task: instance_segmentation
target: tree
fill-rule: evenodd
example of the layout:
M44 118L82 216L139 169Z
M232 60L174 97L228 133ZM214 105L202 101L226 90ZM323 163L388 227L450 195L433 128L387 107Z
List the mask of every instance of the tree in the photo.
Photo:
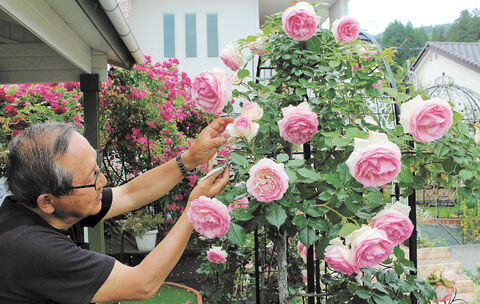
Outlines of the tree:
M471 14L468 10L461 11L460 16L450 28L447 34L447 41L458 42L476 42L480 40L480 14L478 9L474 9Z
M447 31L445 28L446 27L439 26L435 26L432 33L431 41L446 41Z

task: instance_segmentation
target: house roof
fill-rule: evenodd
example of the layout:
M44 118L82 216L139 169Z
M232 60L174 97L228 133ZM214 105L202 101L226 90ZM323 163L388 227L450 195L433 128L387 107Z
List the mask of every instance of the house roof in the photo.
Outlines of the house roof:
M136 42L131 45L130 41L134 39L129 28L120 22L124 19L116 8L117 4L116 0L101 0L97 1L85 0L0 0L0 83L6 84L11 83L64 82L79 81L79 74L87 74L98 73L101 79L107 76L107 63L129 68L136 63L142 63L143 56Z
M419 65L423 58L430 50L437 53L442 55L454 61L478 72L480 72L480 43L456 42L427 42L425 46L415 60L410 69L411 71L415 71L415 70Z

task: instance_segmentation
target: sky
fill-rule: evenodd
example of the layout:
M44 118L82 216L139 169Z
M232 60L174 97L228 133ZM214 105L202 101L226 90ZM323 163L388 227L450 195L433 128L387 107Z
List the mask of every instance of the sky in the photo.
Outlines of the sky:
M397 19L405 25L409 20L414 28L424 26L449 23L453 23L459 16L461 11L465 9L471 11L476 8L480 8L480 0L349 0L349 15L358 20L361 28L371 34L376 35L384 31L388 24Z

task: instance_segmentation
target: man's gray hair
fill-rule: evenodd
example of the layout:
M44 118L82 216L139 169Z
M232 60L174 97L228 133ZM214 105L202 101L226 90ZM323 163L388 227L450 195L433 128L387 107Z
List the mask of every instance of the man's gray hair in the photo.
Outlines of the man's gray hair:
M76 130L74 126L69 124L56 122L46 123L35 124L25 129L23 133L13 138L9 144L9 148L7 164L7 183L9 191L13 194L14 198L19 201L33 207L37 207L37 200L38 196L44 193L50 193L56 196L61 196L71 193L71 186L73 178L73 173L56 163L67 151L72 136Z

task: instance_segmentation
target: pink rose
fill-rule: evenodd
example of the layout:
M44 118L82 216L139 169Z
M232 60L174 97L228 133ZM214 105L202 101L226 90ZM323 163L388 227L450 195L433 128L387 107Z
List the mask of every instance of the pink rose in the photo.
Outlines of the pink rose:
M389 141L386 135L383 133L370 132L369 140L363 139L355 138L354 150L347 160L346 163L352 176L365 186L372 186L370 187L382 186L392 181L399 173L401 169L401 152L397 145Z
M372 88L377 88L381 87L383 82L381 81L383 80L379 80L377 83L373 84L372 83Z
M198 199L195 199L190 202L190 208L187 209L187 218L191 223L195 231L204 236L211 239L226 235L229 229L230 222L230 218L227 207L221 202L215 198L211 199L201 195Z
M227 252L221 249L223 248L214 246L207 252L207 260L212 263L221 264L225 263L226 262Z
M240 208L244 208L248 207L248 204L249 202L247 197L243 197L242 199L237 200L233 203L228 206L228 210L230 214L234 209Z
M249 141L255 137L258 131L259 127L259 123L254 123L246 116L240 116L235 118L234 122L227 125L225 132L233 139L237 137L244 137Z
M302 278L302 282L305 283L307 282L308 278L307 274L307 270L301 270Z
M212 71L201 71L195 78L192 85L192 97L196 105L201 111L212 114L215 114L222 111L226 104L231 99L233 88L230 77L225 74L223 70L217 68Z
M298 40L302 41L310 39L311 37L315 35L319 23L319 19L316 15L315 11L313 7L310 3L306 2L298 2L295 6L287 8L284 12L282 16L282 28L287 35L294 40Z
M414 227L411 221L408 216L410 211L410 207L406 205L399 202L396 202L394 205L388 206L383 210L373 217L372 221L373 227L383 230L386 234L388 238L393 244L395 246L401 243L409 238L413 231Z
M237 73L233 73L235 74L230 74L230 80L233 86L234 85L238 85L243 81L238 77ZM232 102L233 104L233 101Z
M228 67L233 71L235 72L241 69L243 65L243 57L241 53L231 45L230 45L226 48L221 50L220 53L220 57L224 64Z
M258 56L262 56L266 54L266 48L265 50L266 43L265 39L263 36L259 36L255 41L249 43L249 49L253 52L257 53Z
M264 202L269 202L281 199L288 188L288 184L289 178L284 169L283 163L278 164L271 160L266 158L262 159L249 169L249 178L246 183L247 191L259 201Z
M359 272L359 268L355 262L353 252L348 247L344 245L340 238L335 238L330 241L330 245L325 248L325 262L327 262L330 268L344 274L350 275Z
M370 227L365 225L361 228L354 231L346 237L346 244L350 246L354 256L354 263L360 268L367 268L372 267L384 261L390 254L393 250L393 244L387 237L386 233L382 230Z
M400 121L406 133L411 133L415 140L424 143L434 141L441 138L449 129L452 123L453 117L453 113L451 107L447 102L437 98L433 98L425 102L419 94L418 96L406 103L402 104L401 109Z
M300 255L300 256L304 262L305 263L307 263L307 252L308 248L303 244L304 243L298 242L297 249ZM314 255L314 261L316 258L316 254L315 249L313 253Z
M447 287L444 285L440 284L435 287L435 294L436 302L446 302L451 300L453 295L455 291L455 287Z
M336 40L337 41L343 43L349 43L354 41L358 38L360 30L359 24L357 20L348 16L344 16L338 19L333 22L331 30Z
M295 107L291 105L286 108L283 108L282 111L284 118L278 122L280 132L280 136L290 143L300 145L305 143L312 139L312 138L318 129L318 119L316 114L310 110L310 108L307 102L302 102L301 104Z
M247 101L243 103L243 108L242 106L241 114L246 116L250 118L253 122L254 121L260 120L263 116L263 109L256 103Z

